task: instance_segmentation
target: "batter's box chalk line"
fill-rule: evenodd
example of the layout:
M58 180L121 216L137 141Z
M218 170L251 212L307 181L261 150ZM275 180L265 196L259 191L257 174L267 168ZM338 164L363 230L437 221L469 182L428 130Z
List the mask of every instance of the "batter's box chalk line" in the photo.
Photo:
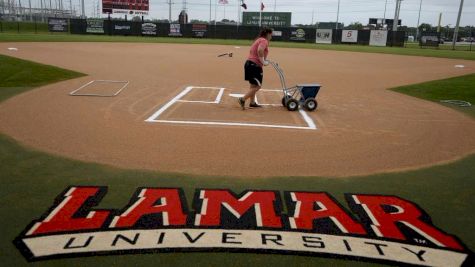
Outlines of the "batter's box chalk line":
M470 107L473 105L470 102L461 100L442 100L439 102L443 103L455 105L461 107Z
M106 97L113 97L118 95L129 85L129 81L125 81L107 80L93 80L83 85L77 89L69 93L69 95L74 96L87 96ZM115 93L111 94L104 94L96 93L98 94L92 93L80 93L79 91L95 83L106 83L119 84L123 84L123 86L118 89Z
M262 124L256 123L234 122L197 121L175 120L160 119L161 115L176 103L191 103L214 104L212 105L220 104L226 88L218 87L203 87L189 86L165 104L147 119L144 121L151 123L161 123L185 125L194 125L217 126L230 126L249 127L272 128L290 129L307 130L316 130L318 129L312 118L303 110L299 110L299 114L301 115L307 126L284 125L276 124ZM219 90L217 97L214 101L198 101L182 100L182 98L195 89ZM262 91L281 92L283 90L270 90L262 89ZM232 97L240 97L240 94L228 94ZM279 104L263 104L265 105L274 106Z

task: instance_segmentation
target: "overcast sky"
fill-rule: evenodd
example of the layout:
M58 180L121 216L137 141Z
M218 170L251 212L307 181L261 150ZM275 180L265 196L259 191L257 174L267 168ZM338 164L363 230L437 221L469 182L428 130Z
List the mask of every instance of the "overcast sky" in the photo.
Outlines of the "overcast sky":
M313 12L313 22L319 22L336 21L337 13L338 0L263 0L265 7L265 11L274 11L274 6L276 11L287 12L292 12L292 24L311 24ZM340 21L346 24L358 21L364 24L368 23L368 18L373 17L380 18L384 17L386 0L341 0L340 7ZM436 25L438 21L439 13L442 12L442 25L455 25L459 6L461 0L422 0L422 9L420 22ZM416 26L417 22L420 0L404 0L402 4L400 18L402 19L403 25ZM210 12L210 0L189 0L187 3L189 18L194 19L209 20ZM150 18L168 19L168 0L150 0ZM461 23L461 25L475 25L475 0L465 0ZM229 4L226 7L226 18L232 20L237 20L238 15L237 8L239 0L228 0ZM396 0L387 0L386 18L393 18L395 9ZM175 20L183 5L183 0L172 0L174 3L172 10L172 15ZM248 7L248 11L259 11L260 0L244 0ZM88 16L92 15L94 4L99 0L85 0L87 7ZM218 20L224 19L224 6L220 5L217 9L216 15ZM211 0L212 4L212 19L214 19L215 13L215 3L219 0ZM69 0L63 0L65 4L69 4ZM77 4L80 0L71 0Z

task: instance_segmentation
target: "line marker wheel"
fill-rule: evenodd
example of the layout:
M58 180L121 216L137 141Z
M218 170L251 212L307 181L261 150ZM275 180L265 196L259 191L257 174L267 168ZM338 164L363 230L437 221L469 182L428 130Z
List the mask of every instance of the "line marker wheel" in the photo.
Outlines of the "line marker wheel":
M292 98L289 98L286 103L286 106L289 111L294 111L298 110L299 105L298 101Z
M314 111L318 106L318 102L313 98L309 98L305 100L304 104L304 108L308 111Z

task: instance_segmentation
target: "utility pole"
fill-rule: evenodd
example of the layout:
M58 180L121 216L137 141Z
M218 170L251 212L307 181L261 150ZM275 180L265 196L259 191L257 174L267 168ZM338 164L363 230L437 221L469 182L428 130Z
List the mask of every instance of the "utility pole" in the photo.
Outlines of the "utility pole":
M339 19L340 5L340 0L338 0L337 14L336 25L336 29L338 29Z
M209 24L211 24L212 16L212 0L210 0L209 11Z
M455 50L456 43L458 36L460 22L463 8L464 0L461 0L460 4L459 13L458 11L458 16L454 33L454 36L452 44L452 49Z
M82 18L83 18L87 17L85 15L85 9L84 0L81 0L81 4Z
M1 9L1 13L2 15L5 14L4 0L2 0L0 1Z
M275 22L275 16L277 3L277 0L274 0L274 4L273 17L272 21ZM274 27L275 25L275 24L274 22Z
M400 12L401 4L402 0L396 0L396 5L394 18L393 22L392 33L392 46L394 46L396 40L397 34L398 25Z
M41 14L41 20L43 23L44 19L44 15L43 4L43 0L40 0L40 4Z
M238 1L238 19L237 23L238 27L240 26L242 22L241 21L242 17L241 19L241 8L240 1Z
M169 23L172 23L172 0L169 0L168 5L169 3Z
M312 17L311 24L313 27L314 23L314 9L312 9Z
M442 13L442 11L439 15L438 25L437 29L437 33L440 33L441 27ZM439 36L440 38L440 35Z
M386 14L387 8L387 4L388 0L386 0L385 3L384 13L383 22L383 26L385 24Z
M22 13L23 14L22 6L21 1L22 0L18 0L19 4L19 9L18 13L20 16L23 21Z
M402 0L396 0L396 6L394 19L393 24L393 29L392 27L393 32L396 32L398 27L399 16L400 12L401 4Z
M259 16L259 27L262 27L262 10L263 12L262 7L263 4L261 0L260 2L259 11L260 9Z
M31 0L29 0L29 13L30 21L33 21L32 9Z
M420 21L421 12L422 4L422 0L420 0L420 3L419 12L417 24L416 35L416 42L419 38L420 30L419 31Z

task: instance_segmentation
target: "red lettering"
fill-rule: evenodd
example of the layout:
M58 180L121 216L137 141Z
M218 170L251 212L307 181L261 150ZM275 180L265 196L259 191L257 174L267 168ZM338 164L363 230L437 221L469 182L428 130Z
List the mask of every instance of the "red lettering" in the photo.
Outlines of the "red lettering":
M406 240L406 238L395 223L401 223L410 228L433 243L441 247L448 247L453 249L464 250L461 244L453 237L444 233L429 223L423 221L424 212L418 208L415 204L400 198L392 196L366 195L352 195L352 201L361 206L366 214L362 215L369 218L371 228L376 235L380 237L391 238L402 240ZM384 210L384 206L391 207L394 211Z
M94 229L99 229L109 215L110 211L90 211L86 214L82 214L78 217L78 212L81 208L81 213L85 213L84 208L90 207L98 204L98 202L102 196L98 197L101 192L101 188L97 187L71 187L63 197L59 204L50 212L44 220L35 224L26 235L34 235L48 233Z
M295 208L292 217L289 217L290 226L294 229L299 229L314 230L314 221L320 219L329 218L339 229L342 233L357 234L366 234L364 227L350 217L344 209L337 204L328 194L322 193L290 192L291 201L295 202ZM322 233L326 231L318 231ZM315 230L319 230L317 227Z
M183 211L179 191L178 189L160 189L144 188L146 189L141 189L137 199L128 209L119 216L115 216L110 226L112 228L129 227L133 227L143 216L160 213L163 221L159 223L164 226L176 225L185 225L187 216ZM149 222L153 225L156 222Z
M232 195L229 191L223 190L201 190L200 195L200 199L202 199L200 214L197 214L195 218L195 226L221 226L221 208L224 207L234 215L238 219L253 207L255 214L255 222L258 227L263 227L282 228L282 223L281 218L277 216L273 205L277 202L275 192L267 191L250 191L240 198L239 199Z

